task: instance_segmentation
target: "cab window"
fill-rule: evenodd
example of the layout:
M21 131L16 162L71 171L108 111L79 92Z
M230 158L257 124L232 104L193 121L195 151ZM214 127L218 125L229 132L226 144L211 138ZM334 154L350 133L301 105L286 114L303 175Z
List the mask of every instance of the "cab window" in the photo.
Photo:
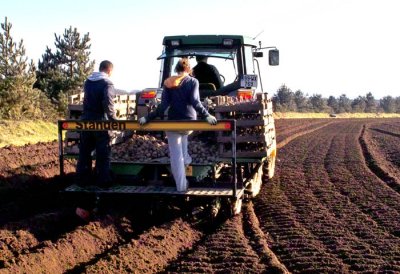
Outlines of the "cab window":
M254 67L253 59L252 48L251 46L245 46L244 49L244 57L245 73L248 74L255 74Z

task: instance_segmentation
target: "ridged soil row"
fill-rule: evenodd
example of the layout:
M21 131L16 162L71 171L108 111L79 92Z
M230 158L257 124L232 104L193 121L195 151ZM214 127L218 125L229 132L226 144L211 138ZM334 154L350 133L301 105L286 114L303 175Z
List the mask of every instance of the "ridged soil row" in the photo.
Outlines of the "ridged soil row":
M167 267L169 263L178 257L182 253L187 252L198 242L202 235L202 233L192 227L186 222L181 219L178 219L164 224L158 227L154 227L143 233L137 238L133 239L126 243L119 246L115 249L102 255L101 259L97 261L91 262L85 267L85 272L90 273L153 273L161 271Z
M305 272L309 271L322 272L332 272L345 273L349 271L348 267L343 261L330 251L314 232L315 224L319 227L325 226L324 222L324 210L323 206L313 200L313 196L304 177L303 164L309 155L309 151L315 142L310 138L299 138L287 145L280 151L281 159L277 167L277 172L273 181L267 184L255 201L255 211L260 221L260 225L264 232L269 234L272 238L271 243L272 249L278 257L281 262L292 272Z
M285 266L281 263L277 257L270 248L268 244L268 235L264 234L260 227L259 221L255 213L253 203L250 201L244 205L242 212L243 216L243 228L246 236L249 240L249 242L253 249L258 255L260 257L260 261L267 266L266 272L270 273L289 273Z
M331 150L332 157L330 156L331 161L327 161L325 165L331 180L342 194L348 197L352 203L356 204L364 213L368 215L384 230L395 235L399 236L400 228L400 195L391 188L383 181L376 176L368 167L360 145L359 140L364 123L352 123L344 124L349 132L340 136L336 140L335 146Z
M373 172L395 190L400 193L400 156L399 152L400 148L400 135L391 131L393 127L389 127L386 123L379 123L381 124L373 123L375 124L366 125L363 129L360 138L360 144L363 150L363 154L366 159L367 164L371 170Z
M332 123L334 123L331 121L327 121L323 123L319 123L306 128L302 128L301 130L293 132L294 131L289 132L285 135L281 135L281 137L277 138L277 148L279 149L286 145L297 138L302 136L306 134L309 134L313 132L321 129L327 126Z
M391 260L397 256L396 244L393 245L389 242L397 243L398 239L387 233L387 229L385 225L379 227L379 223L374 219L374 215L370 213L375 209L375 205L379 206L382 202L382 200L377 199L369 210L365 210L362 203L353 203L352 198L348 195L356 195L357 189L360 190L363 183L362 179L356 180L348 177L344 168L362 170L369 172L365 165L357 140L362 124L351 122L336 127L336 134L333 134L329 131L321 133L321 140L327 140L330 136L334 136L329 146L327 142L323 147L329 147L329 149L323 153L311 152L310 162L316 167L310 170L315 171L306 173L307 181L313 183L318 178L325 185L318 187L311 183L311 188L316 190L312 192L329 210L337 220L341 222L340 228L345 230L350 237L348 240L341 238L339 233L335 235L335 239L341 242L344 240L347 245L341 250L341 254L345 256L344 262L349 264L352 270L376 271L378 269L391 270ZM336 177L345 177L346 184L337 184ZM387 214L387 218L393 218L398 213L394 211ZM350 159L349 155L358 155L358 158ZM373 173L369 173L368 177L376 179ZM380 188L386 189L385 184L380 184ZM340 152L346 152L344 155ZM362 194L359 199L362 200ZM336 249L339 249L337 244Z
M286 119L283 121L279 120L276 120L277 143L283 142L284 140L291 139L291 140L297 137L302 135L302 133L307 132L312 132L309 130L315 130L334 121L330 119Z
M72 179L72 174L75 170L75 162L72 160L65 161L65 171L68 176L64 178L59 177L58 146L57 142L41 143L19 147L8 147L0 148L0 225L5 224L11 221L19 221L39 214L59 211L63 206L63 202L60 198L59 191L66 186L66 181Z
M37 249L40 244L44 241L50 240L59 236L77 227L79 223L77 218L74 219L70 211L64 210L66 211L58 211L50 213L43 213L18 222L12 222L5 225L0 229L0 265L4 265L7 261L11 261L22 254L28 253L32 250Z
M61 189L66 186L66 181L72 180L71 174L63 178L56 176L48 179L40 176L30 177L25 182L20 180L24 176L17 174L20 185L18 187L10 185L5 187L0 190L0 226L10 222L21 221L39 214L46 213L56 212L68 205L68 199L64 199L60 192Z
M105 252L121 242L121 235L115 223L106 219L102 221L92 222L84 226L76 228L73 232L67 233L55 242L47 241L42 243L42 245L35 250L31 250L26 254L21 254L15 258L4 263L5 268L0 269L0 273L63 273L77 265L94 259L97 255Z
M398 239L389 234L381 227L376 228L377 224L373 218L367 214L336 186L336 182L331 180L330 171L324 169L331 163L344 162L343 158L335 154L337 139L346 136L352 136L357 142L358 130L347 130L352 123L348 124L341 121L340 125L331 126L298 139L283 148L280 154L283 158L278 167L277 179L265 188L256 203L256 211L264 231L269 231L273 239L273 249L284 264L293 272L310 271L337 271L341 272L358 271L372 271L397 269L396 263L393 267L392 262L398 259L395 247ZM353 143L353 149L347 148L352 153L359 152L358 143ZM343 175L339 170L335 170L335 174L339 177ZM377 244L369 240L383 238ZM390 251L382 252L380 248L385 248ZM349 184L360 184L356 180ZM349 178L345 176L344 181Z
M5 171L23 167L26 166L31 166L53 162L58 160L58 142L50 142L48 143L39 143L32 145L31 144L23 146L9 146L0 148L0 174Z
M394 118L392 119L380 119L375 122L376 121L371 121L370 126L371 129L387 134L391 135L395 137L400 137L400 119L398 118Z
M166 272L180 273L184 272L189 273L197 272L208 273L222 273L226 272L233 273L261 273L267 271L269 266L264 263L265 260L260 258L260 256L252 247L243 229L243 218L241 214L231 219L226 220L216 231L205 236L195 247L192 251L179 258L166 269ZM260 255L265 257L265 254Z

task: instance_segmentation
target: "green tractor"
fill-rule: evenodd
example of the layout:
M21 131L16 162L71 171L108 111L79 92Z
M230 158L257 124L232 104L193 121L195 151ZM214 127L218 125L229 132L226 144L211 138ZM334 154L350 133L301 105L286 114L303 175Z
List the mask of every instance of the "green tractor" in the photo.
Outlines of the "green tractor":
M166 36L163 41L164 50L158 58L161 62L160 78L158 87L145 89L136 94L134 113L137 119L146 115L160 103L164 80L173 75L175 66L181 57L189 58L192 69L196 64L196 57L207 58L209 63L217 67L219 84L199 81L199 88L201 100L218 121L217 126L212 126L203 121L175 121L155 120L144 126L139 126L136 120L119 120L110 125L103 122L89 122L88 130L102 130L109 128L130 132L137 137L151 133L153 142L164 141L163 132L167 130L195 130L193 144L197 141L197 153L204 158L200 161L194 157L187 174L189 185L188 190L183 193L177 191L170 171L168 157L161 157L156 153L158 158L140 157L142 153L127 151L144 145L143 140L132 145L115 144L115 149L123 153L120 157L112 159L111 168L121 184L109 189L95 190L96 195L116 194L149 195L160 197L176 196L191 197L205 203L211 215L215 216L221 207L232 216L240 212L243 199L255 197L259 192L263 183L274 176L276 153L276 140L271 97L263 89L259 59L263 57L264 51L268 51L268 65L275 66L279 64L279 51L274 47L261 47L261 42L257 45L253 39L238 35L190 35L188 36ZM75 120L59 121L60 157L60 173L63 174L63 159L70 155L64 151L62 130L73 132L87 129ZM83 189L75 185L66 188L66 192L90 192L90 189ZM203 147L212 148L207 153L199 152ZM161 146L158 142L156 145L147 147ZM211 158L208 154L215 154Z

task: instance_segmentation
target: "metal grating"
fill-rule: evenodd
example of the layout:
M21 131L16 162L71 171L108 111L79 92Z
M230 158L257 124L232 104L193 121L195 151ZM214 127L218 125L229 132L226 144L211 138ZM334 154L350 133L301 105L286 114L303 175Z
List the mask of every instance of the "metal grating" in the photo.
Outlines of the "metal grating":
M191 188L184 192L177 191L175 187L148 186L115 186L107 189L103 189L95 186L81 187L77 185L71 185L64 190L67 192L94 192L99 193L122 194L148 194L171 195L178 195L201 196L233 196L233 190L230 188ZM243 190L241 189L236 191L236 196L239 196L243 194Z

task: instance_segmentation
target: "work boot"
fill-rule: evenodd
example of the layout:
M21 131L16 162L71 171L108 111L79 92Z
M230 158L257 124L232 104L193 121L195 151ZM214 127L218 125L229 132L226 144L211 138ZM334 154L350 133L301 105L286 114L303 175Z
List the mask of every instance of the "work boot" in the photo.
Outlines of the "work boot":
M90 211L87 210L79 207L77 207L75 212L78 217L86 222L89 222L90 221L90 217L91 217Z
M76 184L80 187L86 187L93 184L90 183L93 181L93 175L90 173L87 174L83 174L81 175L77 174L75 177L75 184Z
M112 181L101 181L96 184L96 185L101 188L103 189L107 189L111 187L113 185Z
M111 172L109 172L107 176L107 174L97 174L96 186L97 186L101 188L105 189L109 188L114 185L115 177L115 175Z

